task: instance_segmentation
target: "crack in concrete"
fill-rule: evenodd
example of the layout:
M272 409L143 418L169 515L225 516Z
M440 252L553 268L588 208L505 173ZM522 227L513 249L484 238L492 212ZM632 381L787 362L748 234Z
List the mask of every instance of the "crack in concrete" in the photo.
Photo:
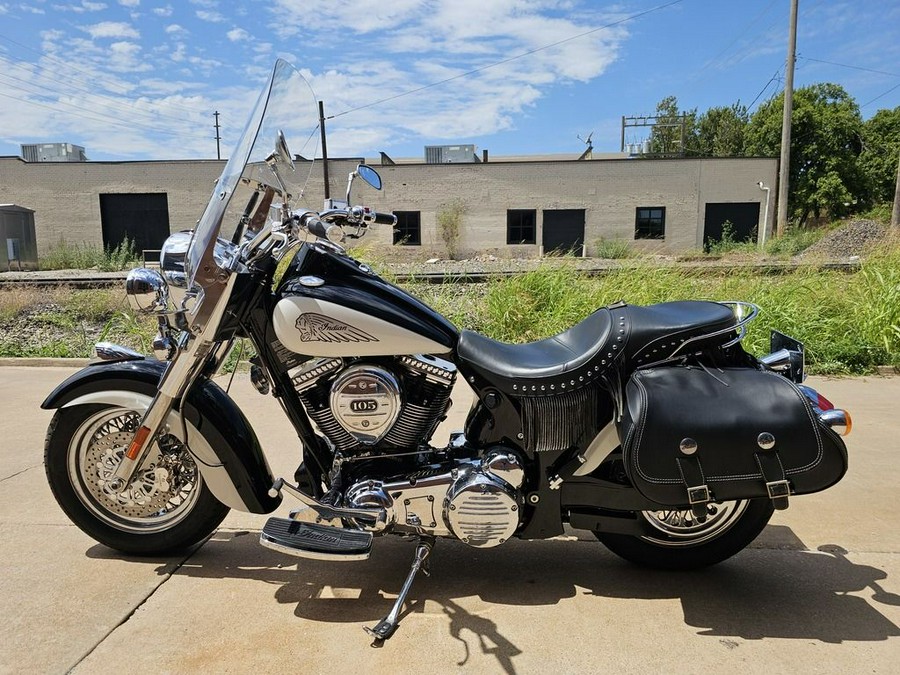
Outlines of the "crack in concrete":
M15 477L25 473L33 469L43 466L43 464L39 464L37 465L31 466L24 469L13 474L0 479L0 483L4 482Z
M158 592L161 587L179 571L202 547L202 545L195 549L180 561L176 563L173 569L163 577L157 585L153 587L147 595L142 599L119 621L111 628L92 646L80 657L76 661L71 667L66 670L66 674L71 673L83 662L119 628L127 623L136 613L143 606Z

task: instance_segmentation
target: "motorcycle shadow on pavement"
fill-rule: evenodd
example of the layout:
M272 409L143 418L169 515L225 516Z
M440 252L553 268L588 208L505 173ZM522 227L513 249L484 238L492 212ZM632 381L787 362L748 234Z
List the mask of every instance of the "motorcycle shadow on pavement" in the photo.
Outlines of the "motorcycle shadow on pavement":
M506 617L488 618L498 606L521 608L510 615L536 621L547 618L548 607L572 601L591 610L559 613L569 619L575 616L581 630L593 621L607 628L613 611L621 612L621 603L604 612L604 599L680 600L686 624L699 635L748 639L783 638L838 643L849 641L881 641L900 634L900 629L878 610L878 605L900 606L900 596L884 587L887 573L876 567L851 562L848 552L834 544L809 552L787 527L770 525L755 545L720 565L693 572L665 572L639 568L622 561L594 540L511 541L494 549L477 550L455 541L439 540L431 556L431 577L418 576L402 615L408 623L413 615L446 616L448 633L470 647L463 636L467 632L476 635L483 654L492 654L503 664L526 648L505 637L500 627L507 623ZM295 605L295 616L317 622L374 624L387 613L409 569L414 549L412 542L390 537L377 540L369 561L338 564L294 558L260 547L256 531L219 531L186 558L173 574L195 578L255 580L275 587L274 596L279 603ZM99 544L88 551L89 557L120 557ZM159 575L172 573L171 559L160 559ZM647 615L645 629L656 620Z

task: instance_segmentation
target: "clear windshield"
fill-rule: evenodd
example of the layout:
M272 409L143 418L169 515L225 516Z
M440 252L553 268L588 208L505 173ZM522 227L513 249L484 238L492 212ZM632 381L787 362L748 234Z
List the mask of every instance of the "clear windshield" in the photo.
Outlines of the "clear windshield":
M291 153L306 158L296 162L294 171L281 166L278 170L290 193L292 202L298 202L307 186L318 145L318 114L316 101L309 83L291 64L279 59L262 91L239 140L214 188L211 198L196 228L186 259L186 270L191 287L205 287L215 275L215 270L205 269L215 265L214 246L218 237L232 239L238 229L247 204L259 183L279 189L279 182L264 160L275 150L279 130L284 132Z

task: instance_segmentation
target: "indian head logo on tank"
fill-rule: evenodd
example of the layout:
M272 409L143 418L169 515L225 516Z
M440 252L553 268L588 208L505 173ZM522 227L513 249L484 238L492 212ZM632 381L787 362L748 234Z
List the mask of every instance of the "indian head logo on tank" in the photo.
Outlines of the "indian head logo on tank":
M300 340L306 342L350 343L361 342L377 342L378 339L359 329L338 320L316 313L304 313L299 316L295 324L300 334Z

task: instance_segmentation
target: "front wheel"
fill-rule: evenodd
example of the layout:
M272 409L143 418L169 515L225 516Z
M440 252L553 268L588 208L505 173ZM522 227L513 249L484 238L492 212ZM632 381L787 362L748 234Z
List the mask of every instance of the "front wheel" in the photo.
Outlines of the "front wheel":
M205 483L192 456L180 439L170 433L160 432L143 463L137 468L130 484L122 493L116 493L109 488L109 482L142 419L141 412L116 406L93 404L59 409L51 422L45 443L45 467L51 490L62 509L77 526L100 543L128 554L155 555L182 550L202 540L213 532L228 512L228 508L216 500Z
M723 561L743 549L755 539L767 524L773 512L772 502L768 499L755 499L712 503L708 507L708 516L702 523L695 519L691 510L671 509L638 512L638 517L644 520L647 534L640 536L595 532L598 539L617 555L636 564L659 569L682 570L704 567Z

